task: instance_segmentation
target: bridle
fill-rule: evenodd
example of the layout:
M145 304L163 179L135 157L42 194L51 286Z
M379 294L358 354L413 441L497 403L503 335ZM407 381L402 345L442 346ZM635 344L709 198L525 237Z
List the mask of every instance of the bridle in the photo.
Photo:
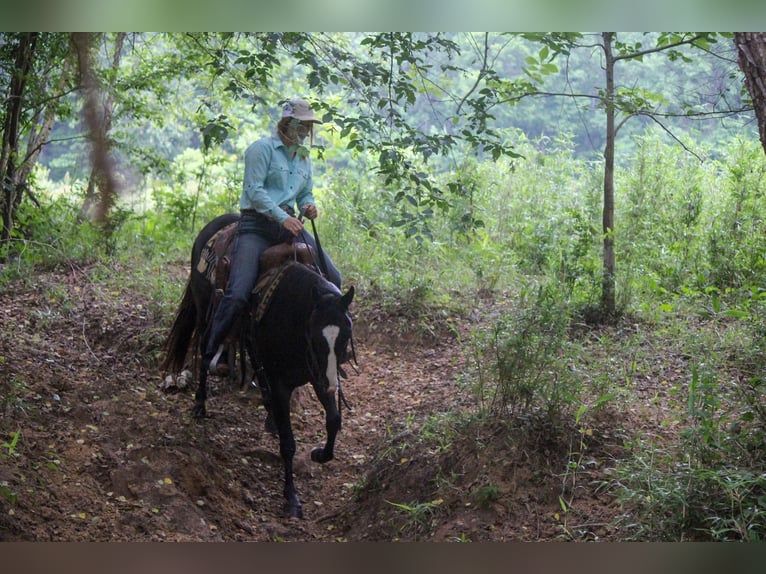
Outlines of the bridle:
M319 381L322 376L318 357L313 344L312 330L311 328L306 332L307 346L309 355L308 359L310 373L311 371L313 381ZM337 383L339 403L343 404L349 411L353 410L347 401L343 392L341 381L341 375L345 376L340 363L340 358L336 358L337 363L338 377ZM358 370L356 367L356 360L353 342L353 336L349 336L349 343L351 343L353 363L348 362L358 375Z
M318 270L319 274L326 280L328 279L328 267L324 250L322 249L320 239L313 219L310 219L312 228L312 232L317 248L317 257L318 261L314 259L314 265ZM310 340L309 339L308 344L311 365L310 366L316 380L318 380L319 371L319 367L316 354ZM348 363L357 375L358 373L354 341L353 332L349 338L349 342L351 349L351 357ZM338 386L338 398L347 409L352 410L345 398L340 381L339 375ZM301 231L302 238L305 244L309 245L305 228ZM341 358L337 358L338 363L337 367L340 374L345 375L340 362ZM301 209L298 219L302 222L305 215L305 209ZM309 249L312 258L314 258L313 252ZM307 337L312 336L308 332Z
M314 258L314 266L318 269L320 276L327 280L328 278L328 267L324 250L322 249L320 239L313 219L311 219L312 232L317 248L317 254L318 262ZM351 357L354 363L348 362L358 375L357 364L353 334L349 340L351 348ZM302 238L305 244L309 245L307 240L305 228L301 232ZM302 208L298 218L302 222L305 215L305 208ZM314 257L313 252L309 249L312 260Z

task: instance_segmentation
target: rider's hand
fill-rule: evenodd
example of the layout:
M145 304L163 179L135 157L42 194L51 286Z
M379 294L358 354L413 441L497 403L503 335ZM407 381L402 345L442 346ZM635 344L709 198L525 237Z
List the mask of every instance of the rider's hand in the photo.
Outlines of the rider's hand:
M304 216L311 220L315 220L318 215L318 211L316 205L312 204L308 204L302 207L302 212Z
M286 219L282 224L284 228L288 230L294 236L296 236L302 231L304 226L300 220L296 218L291 216Z

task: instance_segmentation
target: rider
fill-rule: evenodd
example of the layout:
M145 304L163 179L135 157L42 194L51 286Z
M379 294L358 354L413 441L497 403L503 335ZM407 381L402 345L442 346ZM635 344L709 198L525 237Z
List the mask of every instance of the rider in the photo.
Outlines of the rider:
M312 169L309 151L302 143L309 134L313 144L313 125L321 122L316 118L307 101L299 97L285 102L275 134L256 141L246 149L243 187L240 199L240 218L233 246L229 283L214 315L203 360L214 372L216 367L213 361L234 322L246 309L258 276L260 256L266 248L298 236L316 250L315 240L304 228L294 209L297 204L299 213L313 220L318 214L312 191L313 186ZM329 258L325 255L327 279L341 288L341 276Z

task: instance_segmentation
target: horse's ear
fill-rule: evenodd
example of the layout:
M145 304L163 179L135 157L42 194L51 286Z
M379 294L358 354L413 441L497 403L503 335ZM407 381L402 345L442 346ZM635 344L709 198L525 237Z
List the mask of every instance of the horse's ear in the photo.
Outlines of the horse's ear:
M353 284L341 298L341 303L347 311L350 306L353 299L355 290Z

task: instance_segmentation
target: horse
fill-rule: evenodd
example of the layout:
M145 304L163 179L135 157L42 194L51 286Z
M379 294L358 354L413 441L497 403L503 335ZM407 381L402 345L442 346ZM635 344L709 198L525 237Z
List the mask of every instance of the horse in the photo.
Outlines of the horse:
M314 269L301 262L288 261L270 270L263 269L248 312L232 330L239 333L240 341L261 389L267 414L267 429L271 421L277 432L284 473L285 513L290 517L302 518L303 514L293 475L293 461L296 449L290 416L290 400L294 390L310 382L325 412L326 442L311 451L311 460L323 464L333 459L336 436L341 427L342 419L338 399L342 399L340 384L343 363L348 361L353 353L352 322L349 311L354 295L353 285L344 293ZM239 219L237 214L225 214L208 223L197 236L192 248L191 269L182 300L165 343L166 356L161 366L164 372L179 372L185 364L190 345L195 347L193 365L197 365L198 382L193 410L195 418L206 417L206 409L208 365L197 359L204 351L216 300L214 283L201 269L201 262L213 237ZM243 365L246 358L240 353Z

